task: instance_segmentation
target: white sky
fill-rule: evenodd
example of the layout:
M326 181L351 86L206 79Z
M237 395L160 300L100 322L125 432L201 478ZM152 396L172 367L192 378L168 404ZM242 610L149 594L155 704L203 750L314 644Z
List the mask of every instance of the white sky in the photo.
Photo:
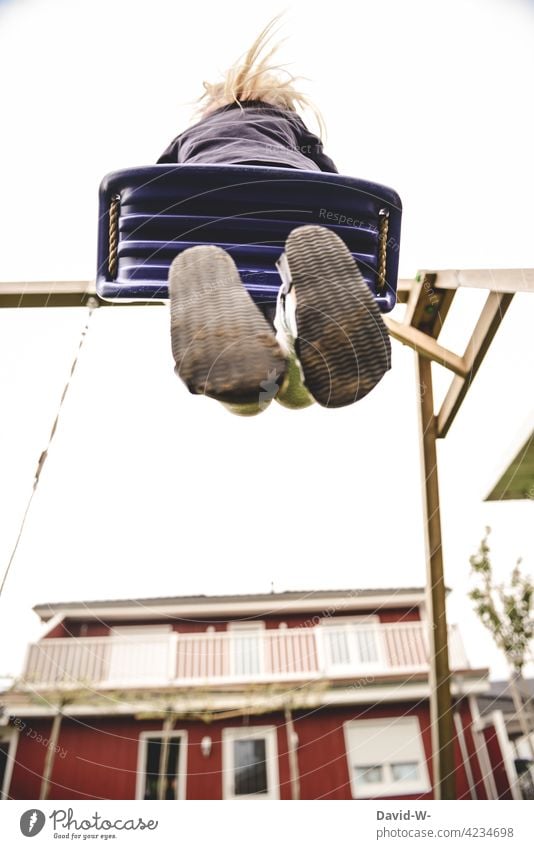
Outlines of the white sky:
M394 342L394 367L370 397L344 410L287 411L276 405L255 419L238 419L208 400L190 396L173 374L166 308L114 309L96 313L0 607L0 674L18 673L26 643L40 632L32 606L39 602L201 593L256 592L275 590L423 585L425 575L413 353ZM450 0L443 2L332 0L323 12L301 1L288 4L281 57L309 79L307 90L323 110L328 129L327 150L342 172L394 186L404 202L401 276L412 276L418 268L534 267L531 200L533 195L531 82L534 77L534 8L525 0ZM0 4L0 107L5 124L0 139L0 280L91 279L96 269L97 189L103 175L118 168L153 163L174 136L186 126L203 78L213 77L241 53L280 6L271 2L180 3L167 0L3 0ZM505 676L506 667L471 611L468 559L489 523L496 571L505 580L518 555L533 575L532 502L483 503L482 499L501 470L532 409L534 297L516 296L453 429L439 448L446 583L452 588L448 620L460 623L471 664L491 666L494 676ZM7 562L85 318L84 310L3 310L0 317L0 565ZM442 340L459 349L471 328L482 294L468 292L459 295ZM435 371L438 397L448 375Z

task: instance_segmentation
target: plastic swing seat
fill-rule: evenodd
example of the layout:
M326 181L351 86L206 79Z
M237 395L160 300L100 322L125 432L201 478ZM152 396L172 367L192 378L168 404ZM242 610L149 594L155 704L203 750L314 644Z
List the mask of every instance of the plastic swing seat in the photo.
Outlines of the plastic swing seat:
M382 312L388 312L395 306L401 221L401 202L394 190L381 185L336 174L266 166L165 164L117 171L107 175L100 185L99 202L97 292L104 300L143 301L168 299L167 278L170 264L178 253L195 245L214 244L225 248L234 259L246 288L257 303L264 308L275 303L281 280L275 266L290 230L304 224L319 224L332 229L344 240L355 258Z

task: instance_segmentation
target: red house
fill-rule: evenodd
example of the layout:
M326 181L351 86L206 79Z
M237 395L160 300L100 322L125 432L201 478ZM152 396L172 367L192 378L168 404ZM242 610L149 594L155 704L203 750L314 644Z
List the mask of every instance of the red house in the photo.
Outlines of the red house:
M260 595L182 597L38 605L35 610L46 627L42 639L29 647L22 675L2 697L3 711L0 728L0 778L3 797L18 799L335 799L432 798L429 693L424 591L421 587L394 589L275 593ZM488 690L488 670L469 667L457 628L450 628L451 689L454 699L457 799L513 798L504 729L480 723L476 697Z

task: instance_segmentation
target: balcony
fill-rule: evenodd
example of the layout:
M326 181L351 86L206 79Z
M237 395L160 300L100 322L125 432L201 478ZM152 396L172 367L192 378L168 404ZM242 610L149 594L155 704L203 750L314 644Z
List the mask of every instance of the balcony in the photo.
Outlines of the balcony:
M175 631L156 635L45 639L29 647L21 684L32 689L193 687L291 681L309 681L403 676L428 671L428 653L426 625L420 622L362 625L353 624L271 629L182 634ZM457 629L450 628L449 656L452 671L469 667Z

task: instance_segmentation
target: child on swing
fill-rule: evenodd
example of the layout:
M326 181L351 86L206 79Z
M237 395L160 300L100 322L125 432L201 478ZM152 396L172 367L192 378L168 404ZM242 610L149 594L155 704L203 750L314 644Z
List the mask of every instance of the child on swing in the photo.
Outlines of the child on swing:
M277 265L282 279L273 327L244 288L232 257L218 246L196 246L183 251L174 259L169 274L172 350L176 365L175 370L191 392L215 398L237 415L254 415L267 407L273 397L286 407L303 408L315 401L325 407L341 407L354 403L371 391L390 367L390 340L378 307L356 263L345 244L333 231L318 225L304 225L291 231ZM173 140L157 163L201 163L269 166L338 173L335 164L324 152L320 138L309 131L295 110L311 105L294 84L295 78L269 63L277 46L264 55L276 18L268 24L242 60L231 68L220 83L204 83L200 120ZM323 121L312 106L320 127Z

